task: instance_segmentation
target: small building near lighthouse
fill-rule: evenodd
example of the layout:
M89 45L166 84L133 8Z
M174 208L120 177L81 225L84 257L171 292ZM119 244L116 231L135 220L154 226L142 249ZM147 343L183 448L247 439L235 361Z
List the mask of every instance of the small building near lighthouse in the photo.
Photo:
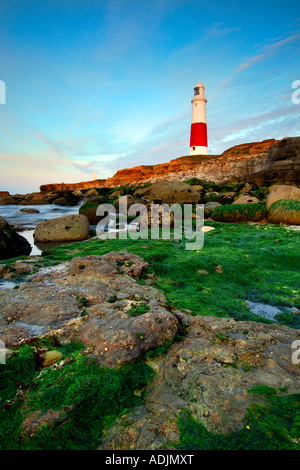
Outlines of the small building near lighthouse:
M192 118L190 138L190 155L208 155L207 138L206 108L207 101L205 97L205 89L204 85L199 81L194 88L194 96L191 102L192 104Z

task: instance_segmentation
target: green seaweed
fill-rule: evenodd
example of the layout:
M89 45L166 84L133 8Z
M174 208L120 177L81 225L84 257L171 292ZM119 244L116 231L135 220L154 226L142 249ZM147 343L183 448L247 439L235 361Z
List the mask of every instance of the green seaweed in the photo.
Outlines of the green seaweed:
M130 409L142 403L144 397L134 394L135 389L143 388L154 375L153 370L141 360L137 360L127 365L123 365L117 369L112 369L105 367L99 367L96 361L83 352L83 347L77 343L62 346L61 350L66 358L65 363L59 368L48 367L40 371L35 365L35 348L24 345L9 358L6 365L2 365L0 372L0 388L1 392L0 413L0 449L5 450L54 450L95 449L100 442L104 429L113 423L116 418ZM24 420L35 412L41 419L41 424L34 432L25 430ZM50 423L43 423L42 417L50 411L56 413L56 418Z
M274 388L260 385L249 390L253 395L261 397L263 404L254 403L249 406L243 420L243 427L227 434L215 433L208 430L201 422L197 422L187 410L183 411L180 416L178 422L180 430L180 442L174 446L179 450L296 450L300 450L299 440L300 436L300 394L288 395L281 396Z
M58 263L77 256L102 255L110 251L128 251L139 255L149 263L148 271L156 274L155 286L164 292L171 306L189 309L193 315L208 315L271 323L271 321L250 312L246 300L282 307L300 307L299 273L300 259L300 233L289 228L275 225L265 225L240 223L236 224L210 221L207 223L215 229L205 235L203 248L199 251L186 250L186 240L138 239L121 240L117 239L105 240L93 239L57 247L44 253L43 264L48 265ZM299 321L299 314L293 314L293 326L289 318L280 317L281 323L296 327ZM222 266L222 274L216 270L217 266ZM140 282L146 282L147 272ZM200 275L205 270L209 275Z
M127 311L127 314L133 317L136 317L141 315L145 313L150 310L150 306L145 303L140 303L142 304L137 304L131 307L130 310Z

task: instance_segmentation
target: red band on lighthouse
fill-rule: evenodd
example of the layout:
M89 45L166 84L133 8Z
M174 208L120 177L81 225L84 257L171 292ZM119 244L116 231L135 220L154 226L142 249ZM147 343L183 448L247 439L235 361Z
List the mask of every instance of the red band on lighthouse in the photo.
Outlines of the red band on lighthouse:
M200 123L192 123L191 125L190 146L191 147L201 146L202 147L207 147L207 124L202 122Z

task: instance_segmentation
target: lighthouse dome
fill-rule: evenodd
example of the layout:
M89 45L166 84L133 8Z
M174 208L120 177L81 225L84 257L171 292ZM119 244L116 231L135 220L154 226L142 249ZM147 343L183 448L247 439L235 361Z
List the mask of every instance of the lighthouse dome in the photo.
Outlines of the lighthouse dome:
M195 86L194 88L198 87L202 87L205 88L204 84L200 82L198 82Z

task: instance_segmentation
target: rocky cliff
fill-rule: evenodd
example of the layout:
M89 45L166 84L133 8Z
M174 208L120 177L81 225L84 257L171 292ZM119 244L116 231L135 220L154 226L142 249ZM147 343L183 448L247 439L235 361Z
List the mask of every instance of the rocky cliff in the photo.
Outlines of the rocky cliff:
M75 183L58 183L42 185L40 187L40 191L43 192L49 192L66 191L80 189L78 190L85 189L89 189L97 187L102 187L106 185L106 180L104 179L98 179L90 181Z
M141 165L136 167L119 170L113 177L105 180L96 180L82 183L70 184L54 184L44 185L40 187L41 192L54 191L60 191L68 189L85 189L95 187L114 187L123 185L140 184L162 180L185 180L192 177L218 182L239 181L255 181L261 185L277 183L292 184L298 184L300 179L300 137L282 139L281 141L270 139L261 142L247 143L230 148L220 155L213 155L185 156L174 159L167 163L152 165Z
M117 187L124 185L139 185L164 180L179 180L183 181L193 177L217 183L223 183L239 181L245 182L249 181L254 182L262 186L267 186L273 184L300 184L300 137L293 137L280 140L270 139L259 142L246 143L229 148L220 155L212 155L184 156L174 159L167 163L152 165L142 165L117 171L113 177L109 178L76 183L60 183L48 184L40 186L40 193L36 193L33 201L31 196L29 204L40 203L46 193L52 193L71 192L75 190L87 190L93 188ZM0 195L0 204L16 204L16 198L3 191ZM24 197L19 195L20 202L24 203Z

